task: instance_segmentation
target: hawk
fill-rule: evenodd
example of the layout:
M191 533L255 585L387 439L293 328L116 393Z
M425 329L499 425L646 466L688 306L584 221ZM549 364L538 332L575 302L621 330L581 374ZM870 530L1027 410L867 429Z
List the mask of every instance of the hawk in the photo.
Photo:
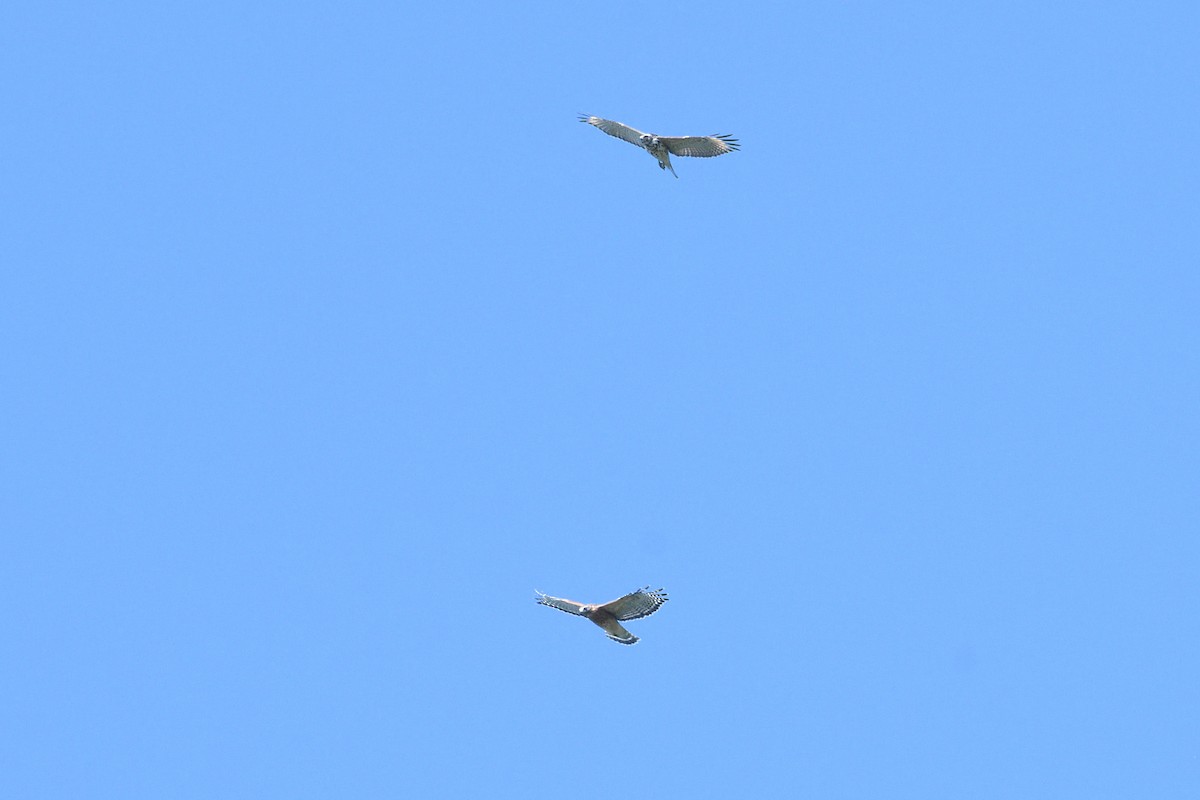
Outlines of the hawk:
M640 640L624 628L619 622L647 617L658 610L669 598L663 589L652 591L648 585L607 603L598 605L586 605L570 600L549 596L536 590L536 602L568 613L586 617L602 628L611 639L622 644L631 645Z
M727 134L708 136L668 137L645 133L618 122L587 115L579 115L579 121L593 125L605 133L643 148L658 161L660 169L668 169L677 177L670 160L670 155L701 157L712 157L722 155L740 149L738 140Z

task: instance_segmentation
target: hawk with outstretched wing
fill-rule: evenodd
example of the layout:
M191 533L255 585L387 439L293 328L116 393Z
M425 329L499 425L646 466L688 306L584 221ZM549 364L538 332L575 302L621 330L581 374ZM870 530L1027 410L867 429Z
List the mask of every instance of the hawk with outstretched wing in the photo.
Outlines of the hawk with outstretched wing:
M651 615L661 607L669 598L663 589L652 591L646 586L617 599L601 605L588 605L565 599L550 596L535 590L537 603L575 615L586 617L604 630L609 638L622 644L631 645L640 640L623 627L619 622L642 618Z
M642 132L621 123L592 116L580 115L578 120L592 125L610 135L628 142L644 149L657 160L661 169L668 169L677 177L670 160L670 155L698 157L713 157L733 152L741 148L738 140L727 134L708 136L668 137Z

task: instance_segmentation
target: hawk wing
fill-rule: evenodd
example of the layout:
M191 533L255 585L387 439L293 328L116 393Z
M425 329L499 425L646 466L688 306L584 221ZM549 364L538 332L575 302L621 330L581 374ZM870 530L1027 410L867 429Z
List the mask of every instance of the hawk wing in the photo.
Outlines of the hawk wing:
M575 615L586 616L582 610L585 605L571 600L549 596L536 590L535 591L538 596L535 599L537 603Z
M722 155L740 149L740 145L737 139L729 135L715 135L704 137L700 136L684 137L659 137L659 140L673 156L712 157Z
M643 133L622 123L586 115L579 115L579 121L591 124L607 134L641 147L639 138Z
M656 611L669 599L667 593L662 589L651 591L649 585L599 607L599 608L610 613L618 620L625 621L642 618L651 615Z

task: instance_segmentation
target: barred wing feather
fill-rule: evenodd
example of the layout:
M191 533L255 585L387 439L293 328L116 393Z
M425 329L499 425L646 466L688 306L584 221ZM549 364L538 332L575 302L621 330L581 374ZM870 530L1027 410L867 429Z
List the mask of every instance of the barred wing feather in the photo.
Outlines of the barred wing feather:
M740 145L737 139L729 135L723 135L682 137L658 137L672 155L698 157L712 157L722 155L740 149Z
M643 133L619 122L608 120L593 116L579 115L579 121L591 124L607 134L641 147L639 138Z
M607 611L617 619L623 621L638 619L651 615L656 611L669 599L667 593L662 589L651 591L649 585L608 603L600 607Z
M550 596L540 592L537 592L536 602L540 604L572 614L581 616L585 616L582 610L584 605L573 601L561 598Z

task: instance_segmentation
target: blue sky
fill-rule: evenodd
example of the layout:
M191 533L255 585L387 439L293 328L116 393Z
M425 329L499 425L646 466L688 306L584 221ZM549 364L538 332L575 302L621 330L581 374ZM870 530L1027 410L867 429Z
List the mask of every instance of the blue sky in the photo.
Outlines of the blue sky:
M1199 13L1195 4L895 3L304 4L11 3L0 15L4 213L0 215L1 523L0 784L4 797L489 797L1194 798L1200 790L1200 282ZM600 602L649 583L673 597L655 617L629 624L642 643L621 648L588 623L534 605L532 590ZM733 133L743 151L716 159L675 158L678 181L632 147L575 121L591 113L666 135Z

